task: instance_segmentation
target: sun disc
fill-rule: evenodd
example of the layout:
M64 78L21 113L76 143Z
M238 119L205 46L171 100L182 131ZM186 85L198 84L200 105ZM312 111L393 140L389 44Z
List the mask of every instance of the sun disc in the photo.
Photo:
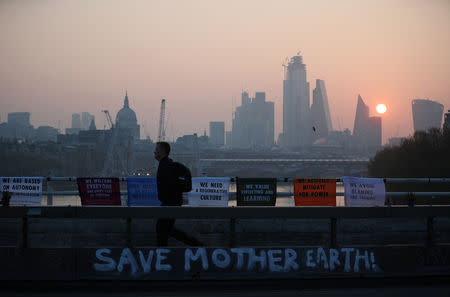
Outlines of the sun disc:
M383 114L385 113L387 109L386 105L382 104L378 104L376 108L376 109L379 114Z

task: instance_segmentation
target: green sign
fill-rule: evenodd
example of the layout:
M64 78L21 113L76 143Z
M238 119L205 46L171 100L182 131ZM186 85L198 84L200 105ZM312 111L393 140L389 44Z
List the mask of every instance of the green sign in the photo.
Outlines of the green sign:
M237 178L237 206L275 206L276 201L277 187L277 182L275 178Z

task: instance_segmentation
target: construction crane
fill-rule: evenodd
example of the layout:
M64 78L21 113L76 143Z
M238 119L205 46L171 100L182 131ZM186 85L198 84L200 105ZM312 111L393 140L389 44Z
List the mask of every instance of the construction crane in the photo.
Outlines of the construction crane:
M104 112L107 119L108 123L110 127L110 129L114 128L114 125L108 110L102 110L102 112Z
M161 104L160 116L159 123L158 142L161 141L165 141L165 127L164 123L165 113L165 99L162 99Z
M115 176L119 175L126 176L129 174L128 170L129 166L129 162L132 157L131 143L128 135L121 135L119 130L114 124L108 110L102 110L105 114L109 127L110 125L111 133L109 139L106 143L107 143L107 147L104 165L103 167L102 176Z

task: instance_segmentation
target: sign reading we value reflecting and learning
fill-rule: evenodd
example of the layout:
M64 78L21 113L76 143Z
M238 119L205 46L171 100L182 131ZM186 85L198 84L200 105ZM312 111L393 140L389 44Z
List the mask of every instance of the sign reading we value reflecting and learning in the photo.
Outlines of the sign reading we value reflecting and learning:
M78 186L79 194L81 198L82 205L121 205L120 189L119 178L77 178L77 182Z
M237 178L237 206L275 206L276 202L277 186L277 182L275 178Z
M198 178L192 178L192 191L188 193L188 204L191 206L228 206L229 194L229 190L230 178L206 177L200 177Z
M301 178L295 178L294 181L294 197L296 206L336 206L336 180L334 179Z
M11 194L10 205L18 205L37 206L41 206L42 192L42 185L43 177L0 177L0 188L2 192L10 192Z

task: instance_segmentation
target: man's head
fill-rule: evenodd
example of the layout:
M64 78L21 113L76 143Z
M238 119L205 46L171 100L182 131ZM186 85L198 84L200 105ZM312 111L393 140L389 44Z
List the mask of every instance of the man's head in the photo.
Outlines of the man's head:
M170 147L169 143L165 142L157 142L156 145L154 152L154 155L155 159L159 161L170 154Z

